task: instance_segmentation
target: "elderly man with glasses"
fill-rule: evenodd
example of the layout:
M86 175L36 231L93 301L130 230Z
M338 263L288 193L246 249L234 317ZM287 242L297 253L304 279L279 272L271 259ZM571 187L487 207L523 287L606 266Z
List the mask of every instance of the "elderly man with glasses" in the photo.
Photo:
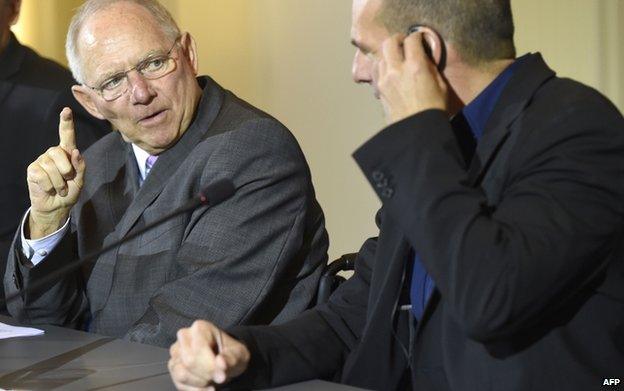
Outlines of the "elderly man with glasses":
M73 95L92 116L109 121L116 130L84 153L77 149L71 109L60 112L59 145L46 151L29 166L27 174L31 203L10 252L5 280L7 294L23 293L7 305L11 314L23 323L64 325L150 344L167 346L174 341L176 331L197 318L207 318L220 325L280 323L293 317L311 304L322 267L326 261L327 239L322 212L316 200L308 168L298 144L288 130L275 119L244 102L208 77L197 77L197 53L194 40L187 32L182 34L169 14L156 0L87 0L78 10L69 28L66 48L71 70L79 84L72 87ZM218 205L185 213L132 239L81 268L34 291L24 290L74 260L134 233L180 206L204 187L222 179L232 180L235 190L234 195Z

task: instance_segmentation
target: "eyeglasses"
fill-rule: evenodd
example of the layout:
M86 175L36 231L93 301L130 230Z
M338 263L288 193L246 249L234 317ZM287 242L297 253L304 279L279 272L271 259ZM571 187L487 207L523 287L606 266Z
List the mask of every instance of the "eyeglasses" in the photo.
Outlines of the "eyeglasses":
M107 101L112 101L118 98L127 92L129 87L128 74L135 69L142 77L149 80L153 80L161 78L172 72L176 69L176 59L170 55L174 48L178 42L178 37L168 52L163 55L157 55L146 58L130 69L115 74L105 80L97 87L86 86L99 93L102 98Z

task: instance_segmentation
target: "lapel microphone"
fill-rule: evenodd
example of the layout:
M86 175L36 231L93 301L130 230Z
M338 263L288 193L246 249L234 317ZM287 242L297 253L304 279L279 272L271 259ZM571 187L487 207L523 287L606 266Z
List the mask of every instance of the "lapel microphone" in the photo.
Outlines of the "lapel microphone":
M139 230L127 235L123 238L107 245L103 247L98 251L89 254L75 261L69 263L18 291L6 296L4 300L0 300L0 306L5 304L24 294L33 292L47 285L66 274L76 269L85 263L96 259L103 254L133 239L171 219L177 216L196 209L201 206L205 206L212 207L231 197L235 192L234 185L230 179L220 179L204 188L197 196L189 200L185 204Z

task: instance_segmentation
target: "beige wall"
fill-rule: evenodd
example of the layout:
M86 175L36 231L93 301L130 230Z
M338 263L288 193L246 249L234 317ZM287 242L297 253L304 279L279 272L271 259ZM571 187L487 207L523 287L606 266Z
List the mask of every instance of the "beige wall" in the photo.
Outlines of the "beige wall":
M22 0L22 7L20 16L17 25L12 28L21 41L26 44L33 47L41 53L63 64L67 63L65 59L64 50L65 37L73 9L81 4L82 0Z
M611 98L622 112L624 109L624 23L624 0L512 0L513 10L516 23L516 40L518 52L541 51L551 66L559 75L577 79L596 88Z
M367 88L353 84L350 75L350 66L353 50L349 43L350 1L318 0L305 2L290 0L264 0L251 2L247 0L180 1L176 12L182 28L192 31L200 46L200 69L241 96L277 117L291 129L299 141L310 164L318 198L325 211L331 242L330 256L333 258L343 253L357 251L364 237L376 234L372 216L379 203L350 157L351 152L382 125L381 111Z
M182 28L191 32L198 42L201 72L209 74L225 86L283 121L297 137L310 163L319 200L324 208L331 240L330 257L357 250L365 237L376 234L372 216L380 204L350 157L350 153L382 126L381 110L366 87L353 84L350 78L352 49L349 43L350 0L165 0L165 4L178 20ZM614 100L620 109L624 109L624 29L620 21L624 19L624 0L513 0L519 53L540 50L551 65L562 75L572 77L594 86ZM20 37L47 55L64 61L61 44L70 10L80 0L24 0L24 9Z

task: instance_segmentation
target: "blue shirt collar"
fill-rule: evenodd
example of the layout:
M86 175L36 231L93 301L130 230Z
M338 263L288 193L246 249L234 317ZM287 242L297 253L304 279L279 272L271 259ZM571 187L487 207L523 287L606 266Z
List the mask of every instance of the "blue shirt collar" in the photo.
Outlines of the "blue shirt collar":
M461 110L464 115L477 142L484 133L487 122L503 90L517 68L528 56L528 54L518 58L511 64L500 74L472 101Z

